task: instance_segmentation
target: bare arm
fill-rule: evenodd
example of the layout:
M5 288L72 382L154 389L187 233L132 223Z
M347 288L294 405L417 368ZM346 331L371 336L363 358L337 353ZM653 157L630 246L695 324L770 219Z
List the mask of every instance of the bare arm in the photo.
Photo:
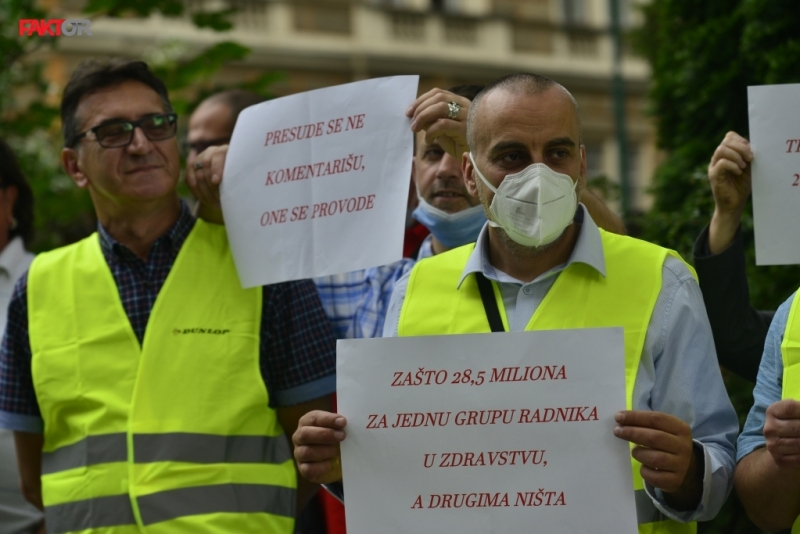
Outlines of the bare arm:
M329 411L332 406L330 397L325 396L308 402L293 406L277 408L277 417L288 439L292 442L291 438L297 429L300 419L307 413L314 410L320 410ZM319 488L318 484L310 482L298 473L297 504L297 514L301 512ZM294 442L292 446L294 450Z
M39 509L43 510L41 491L41 462L42 450L44 438L43 434L15 431L14 436L17 459L21 482L21 490L24 497L35 506Z
M789 529L800 514L800 471L795 469L788 473L776 464L766 448L756 450L742 459L737 466L735 473L735 487L750 519L760 528L770 532Z
M773 531L790 528L800 514L800 402L789 399L774 403L767 408L763 435L766 439L766 447L755 450L740 461L735 472L735 483L737 491L751 520L764 530Z

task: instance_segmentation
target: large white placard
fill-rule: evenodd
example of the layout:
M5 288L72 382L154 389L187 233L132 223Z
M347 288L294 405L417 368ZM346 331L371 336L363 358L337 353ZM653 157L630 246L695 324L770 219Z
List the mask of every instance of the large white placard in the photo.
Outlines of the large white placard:
M613 435L615 412L625 409L624 356L622 328L352 340L339 340L337 350L338 411L347 418L347 436L341 447L348 534L447 534L544 532L551 534L599 533L636 534L637 523L628 444Z
M800 84L786 84L784 85L758 86L748 87L750 141L754 156L752 167L752 184L756 255L756 265L800 264L800 233L796 232L797 214L800 210L800 121Z
M401 258L411 166L413 138L404 112L416 97L418 76L398 76L363 81L289 96L252 106L241 113L237 121L226 160L221 191L221 201L232 251L242 285L248 287L339 273L391 263Z

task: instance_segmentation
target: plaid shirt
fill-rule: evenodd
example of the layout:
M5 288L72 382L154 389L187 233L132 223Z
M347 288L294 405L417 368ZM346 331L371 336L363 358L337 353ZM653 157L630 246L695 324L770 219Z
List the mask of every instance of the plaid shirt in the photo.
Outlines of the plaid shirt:
M302 403L333 393L335 389L335 339L329 322L325 316L313 283L305 280L271 285L263 287L263 306L261 328L260 370L274 406L286 406ZM100 246L116 283L123 306L138 340L142 342L151 310L180 250L195 222L186 205L182 203L181 214L173 227L153 243L146 262L142 260L126 247L113 239L102 226L98 225ZM0 352L0 425L15 430L41 432L41 419L31 373L31 350L28 335L27 292L27 274L17 282L9 307L8 323Z
M390 298L395 283L414 267L415 259L404 258L394 263L378 267L318 278L314 279L325 312L332 321L338 339L372 338L381 336ZM433 256L432 237L430 233L422 242L416 261Z

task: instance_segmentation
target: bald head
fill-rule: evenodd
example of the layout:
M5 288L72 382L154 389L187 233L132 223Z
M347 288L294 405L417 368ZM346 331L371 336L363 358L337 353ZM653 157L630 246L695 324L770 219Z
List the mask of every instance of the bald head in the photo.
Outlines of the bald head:
M493 92L500 91L519 96L528 96L539 95L546 92L556 92L563 95L569 103L577 125L580 143L581 133L580 116L577 102L569 91L560 84L549 78L540 75L528 73L518 73L501 78L488 85L474 98L468 114L467 123L467 140L471 150L475 150L480 142L480 133L476 127L476 123L481 114L481 110L485 101Z

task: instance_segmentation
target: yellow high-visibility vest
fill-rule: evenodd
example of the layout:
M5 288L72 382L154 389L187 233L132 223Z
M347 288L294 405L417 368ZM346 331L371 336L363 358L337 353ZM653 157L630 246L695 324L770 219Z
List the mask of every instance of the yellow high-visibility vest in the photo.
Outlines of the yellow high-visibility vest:
M259 349L262 289L241 289L223 227L197 221L183 246L154 304L141 347L123 308L113 276L103 256L96 234L78 243L37 256L29 271L27 297L34 387L44 422L44 443L42 461L42 493L48 533L76 532L102 534L292 533L294 528L296 476L289 443L269 403L259 366Z
M798 316L798 303L800 303L800 294L795 294L790 308L781 348L783 366L782 387L782 399L791 399L800 400L800 316ZM791 530L791 534L800 534L800 516L795 521Z
M606 267L606 277L584 263L573 263L562 271L527 325L526 330L547 330L610 327L624 327L627 410L632 408L633 390L648 327L662 284L662 267L668 253L679 258L676 253L643 241L601 231ZM467 276L459 288L458 283L474 245L468 245L418 262L411 273L398 325L398 336L409 336L491 332L475 277ZM656 508L647 494L639 471L641 464L632 458L633 480L640 534L662 533L679 534L696 532L696 523L681 523L668 518ZM494 293L504 326L508 331L508 321L499 289L493 281Z

